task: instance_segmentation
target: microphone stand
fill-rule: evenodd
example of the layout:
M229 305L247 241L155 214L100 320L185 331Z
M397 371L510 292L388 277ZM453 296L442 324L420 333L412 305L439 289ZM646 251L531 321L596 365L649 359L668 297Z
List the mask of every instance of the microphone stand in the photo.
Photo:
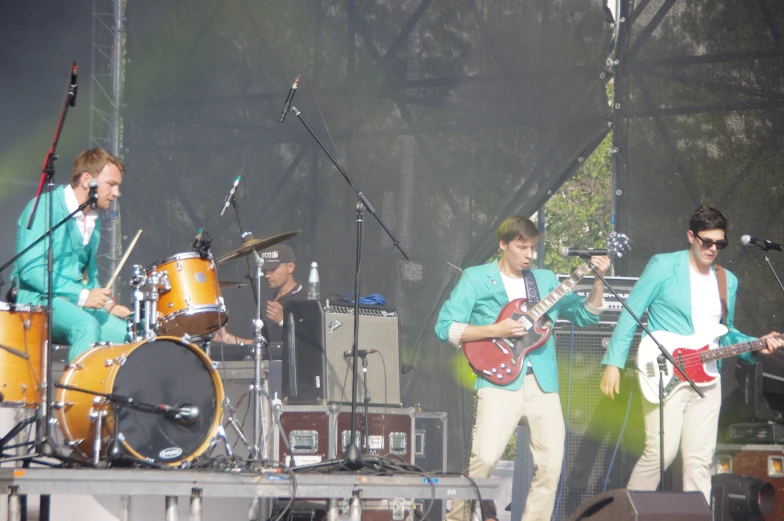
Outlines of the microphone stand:
M670 362L674 368L677 368L685 379L700 397L704 399L704 393L699 389L681 366L679 366L667 349L660 343L642 321L631 309L625 301L607 281L603 275L589 262L592 270L622 305L635 321L646 333L661 351L661 355L656 359L659 366L659 415L660 427L659 431L660 441L660 453L659 457L660 469L660 479L661 489L664 490L664 415L663 376L667 369L666 362Z
M377 212L363 192L357 187L343 167L330 152L305 119L300 110L291 105L291 109L309 133L328 157L355 193L359 202L356 207L357 219L357 243L355 275L354 340L352 358L352 369L353 373L352 382L351 423L351 441L344 455L346 466L352 469L359 469L362 465L361 453L356 442L357 377L358 367L358 348L360 277L360 269L363 235L364 213L365 208L371 213L390 238L394 245L406 260L410 258L398 240Z
M777 282L783 293L784 291L784 285L778 275L775 269L772 264L768 255L768 247L760 250L764 260L767 264L769 268Z
M35 202L28 221L27 227L28 231L32 226L44 185L47 185L48 199L48 234L42 237L48 236L47 285L47 344L41 355L42 378L39 386L44 392L44 397L38 407L37 416L35 448L36 454L45 455L45 445L49 445L54 456L60 457L57 448L50 443L51 427L51 405L53 398L53 389L51 382L53 377L50 351L53 345L52 335L53 325L52 309L53 301L53 270L54 262L52 233L54 229L53 214L54 207L53 202L55 168L54 163L58 158L56 150L64 123L70 106L75 106L77 89L76 76L76 63L74 60L69 71L69 78L63 104L51 147L45 158ZM46 503L48 509L48 496L42 496L42 503ZM14 261L18 258L22 254L15 256ZM8 264L2 268L7 268Z

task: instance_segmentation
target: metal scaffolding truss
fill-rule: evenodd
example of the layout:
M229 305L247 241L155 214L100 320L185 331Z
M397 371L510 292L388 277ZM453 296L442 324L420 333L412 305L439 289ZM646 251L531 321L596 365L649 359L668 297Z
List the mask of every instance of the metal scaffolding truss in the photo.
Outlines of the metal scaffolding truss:
M89 148L99 147L122 159L123 153L122 104L125 67L124 36L124 15L126 0L93 0L92 39L90 95ZM106 216L106 221L101 228L102 239L98 259L98 266L101 274L113 274L122 255L120 205L118 200L114 200ZM119 277L113 288L121 287L121 281Z
M516 67L503 43L499 41L485 20L482 6L475 0L465 0L482 40L483 52L495 62L500 72L389 80L393 58L409 41L422 18L435 3L431 0L411 1L413 9L384 51L360 13L361 4L356 0L346 0L346 81L341 87L320 89L319 94L325 98L342 100L348 112L345 124L332 133L337 141L345 140L345 160L350 164L356 140L406 136L413 140L426 168L422 169L420 180L431 191L438 194L456 216L464 212L465 205L458 202L449 188L449 180L440 177L432 149L425 137L429 135L492 129L535 128L540 124L505 108L502 103L492 105L453 101L417 92L425 88L496 84L504 86L512 96L522 80L540 78L574 80L575 75L596 74L596 81L565 102L564 121L548 121L552 127L567 127L571 117L605 86L600 78L601 66L583 65L555 67L543 62L537 66L523 69ZM175 152L288 143L298 145L291 162L276 176L266 197L271 201L306 158L314 157L315 151L309 137L295 125L281 126L259 123L237 123L213 114L209 121L210 128L226 130L226 135L213 139L180 139L167 143L156 143L144 136L145 144L154 160L154 165L176 185L178 174L164 170L168 154ZM506 165L518 172L527 169L530 173L516 196L509 197L504 211L532 215L580 165L577 158L587 157L609 130L607 126L601 135L575 156L572 166L553 177L555 166L546 161L541 164ZM153 125L167 118L176 118L207 105L266 102L285 98L285 90L270 92L233 94L222 96L168 97L134 105L134 113L142 125ZM402 125L385 128L360 128L361 114L356 114L350 102L363 78L357 66L359 43L375 68L379 98L393 103ZM177 64L166 72L171 72L194 56L225 8L227 2L219 2L204 18L203 25L192 32L194 37L181 53ZM303 6L302 19L313 19L313 47L319 49L323 36L325 2L315 0L307 4L312 12L306 13ZM449 111L453 117L443 123L420 122L411 109L414 105ZM269 50L270 46L256 23L246 0L238 0L260 49ZM264 59L272 75L281 79L281 88L290 76L272 53L265 53ZM175 193L194 225L204 222L199 210L182 196L182 190L176 188ZM270 204L256 204L250 216L251 223L260 220L268 210ZM176 80L171 76L157 78L154 83L162 86L159 92L173 92L165 86ZM497 223L494 219L478 236L490 236ZM314 51L312 66L317 72L321 65L321 54ZM542 14L546 24L550 7L542 3ZM479 245L480 249L493 248L490 243ZM542 146L556 146L542 138ZM319 169L318 161L313 161L313 170ZM475 263L477 259L467 258L466 263ZM239 131L239 135L229 135L230 130ZM486 258L485 250L476 257Z
M669 47L666 56L656 56L654 52L645 53L653 35L672 17L684 16L683 11L698 12L697 6L675 0L620 0L619 25L615 55L615 82L614 145L615 199L624 198L630 188L631 175L647 175L642 171L629 172L630 125L639 120L651 120L686 194L694 208L700 204L704 193L679 148L673 135L679 117L753 111L778 111L784 108L784 92L780 89L773 89L749 84L747 70L754 64L781 62L784 52L782 41L783 24L780 7L774 2L766 0L744 4L748 19L736 22L741 27L751 19L760 21L754 29L756 36L753 41L759 45L768 39L769 45L759 48L734 49L721 52L696 52L690 55L678 55ZM721 208L728 203L739 183L765 152L779 146L778 136L782 130L779 117L773 119L768 137L751 149L744 165L729 174L729 178L720 180L724 189L713 204ZM625 224L629 205L613 203L617 209L616 224ZM662 88L672 88L691 95L679 98L671 96L664 99L659 95ZM782 210L778 208L770 218L779 218ZM716 72L735 70L735 74L721 74ZM700 99L700 93L708 94L708 99ZM700 23L709 16L703 13Z

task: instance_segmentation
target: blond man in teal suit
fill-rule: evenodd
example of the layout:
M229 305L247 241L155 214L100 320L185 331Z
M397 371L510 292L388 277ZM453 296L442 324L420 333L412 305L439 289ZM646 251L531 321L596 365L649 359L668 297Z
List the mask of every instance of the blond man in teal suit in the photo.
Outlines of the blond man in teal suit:
M97 254L100 237L100 221L97 212L88 207L54 232L53 239L53 322L52 333L54 342L70 344L69 362L99 341L124 343L126 328L124 318L131 312L127 307L115 304L110 298L111 290L102 288L98 279ZM89 181L98 180L98 209L108 210L111 202L120 195L124 166L120 160L103 150L97 148L82 152L74 161L69 185L59 187L53 191L53 220L55 224L77 209L90 195ZM17 261L12 274L19 283L18 302L33 305L47 305L47 240L44 240ZM26 229L33 205L33 200L28 204L18 222L16 251L20 252L48 230L47 212L49 205L48 193L42 195L31 230Z
M721 293L714 263L720 251L727 246L727 220L720 211L703 205L691 216L687 235L689 250L656 255L650 260L630 294L626 304L639 316L648 311L648 329L652 331L666 331L686 336L708 330L723 321ZM710 505L711 469L716 444L721 395L720 380L703 389L705 397L701 398L690 388L682 388L668 398L664 406L665 448L664 464L667 468L675 458L680 447L683 459L683 491L700 491ZM659 406L643 400L645 431L645 449L630 478L628 488L634 490L657 490L660 478ZM620 369L625 366L632 340L638 325L625 309L619 318L603 361L606 366L600 385L602 392L611 398L620 392ZM726 276L726 327L730 331L719 340L719 345L728 345L753 339L734 328L734 317L738 278L725 269ZM769 353L784 344L782 340L768 338L768 349L761 352ZM752 360L747 353L745 359Z
M550 521L562 465L565 429L559 396L558 374L554 342L552 335L543 346L529 354L522 362L527 369L510 385L501 387L477 377L477 410L468 473L472 477L489 477L521 419L526 419L530 429L530 445L536 470L526 502L523 521ZM540 233L536 225L526 217L512 216L500 225L497 234L501 255L498 261L466 269L457 285L441 309L435 329L437 337L459 348L463 342L494 338L520 337L527 333L522 324L509 318L495 324L502 309L510 301L531 295L523 272L531 271L541 300L560 284L552 271L530 268ZM603 300L603 284L598 278L586 300L569 292L547 312L552 322L563 317L581 327L598 322ZM448 518L452 521L461 521L470 514L463 501L453 500ZM592 262L603 273L610 265L608 257L592 257ZM491 507L485 514L487 519L496 517Z

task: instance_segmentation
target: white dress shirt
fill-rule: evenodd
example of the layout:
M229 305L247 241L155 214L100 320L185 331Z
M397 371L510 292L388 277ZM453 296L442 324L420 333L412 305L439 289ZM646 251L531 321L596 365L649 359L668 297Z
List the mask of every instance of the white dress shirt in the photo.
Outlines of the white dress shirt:
M97 212L87 209L86 214L83 212L79 212L74 215L73 219L76 223L82 235L82 245L85 246L90 242L96 223L98 216ZM72 187L68 184L64 190L65 203L68 211L72 213L79 208L79 203ZM89 294L89 290L83 289L80 294L77 304L79 307L83 307Z

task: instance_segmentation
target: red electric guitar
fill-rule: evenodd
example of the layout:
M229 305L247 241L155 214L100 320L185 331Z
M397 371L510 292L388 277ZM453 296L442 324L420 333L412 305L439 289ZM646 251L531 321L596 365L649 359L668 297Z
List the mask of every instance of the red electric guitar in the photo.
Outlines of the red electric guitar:
M551 322L546 313L585 276L593 270L589 263L585 263L574 272L548 295L530 308L525 298L516 299L504 306L495 323L510 318L521 321L528 334L518 338L493 338L463 343L463 350L469 364L477 375L499 386L509 385L518 378L523 368L523 359L530 352L544 345L551 334ZM614 232L606 239L608 255L620 258L629 248L630 239L625 235Z

